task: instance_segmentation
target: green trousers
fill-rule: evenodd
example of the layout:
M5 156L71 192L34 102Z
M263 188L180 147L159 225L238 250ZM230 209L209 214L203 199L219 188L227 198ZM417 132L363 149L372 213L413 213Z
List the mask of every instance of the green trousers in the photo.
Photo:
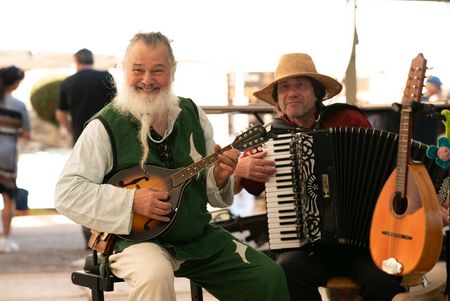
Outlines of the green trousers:
M189 278L205 289L215 297L221 301L249 301L253 300L258 301L286 301L290 300L285 276L281 267L274 262L271 258L238 240L234 239L221 250L221 251L207 259L186 261L181 265L180 269L175 272L175 276Z

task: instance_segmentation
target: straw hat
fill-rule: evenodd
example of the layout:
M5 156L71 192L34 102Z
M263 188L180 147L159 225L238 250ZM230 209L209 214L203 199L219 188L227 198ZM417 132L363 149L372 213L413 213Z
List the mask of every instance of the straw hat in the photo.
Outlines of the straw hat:
M323 85L326 91L324 99L328 99L338 94L342 89L342 85L334 79L328 76L320 74L316 71L315 65L312 59L308 54L300 53L293 53L289 54L286 54L281 57L274 75L274 81L270 84L261 90L254 92L254 96L272 105L277 106L277 101L273 98L273 94L276 83L282 79L292 77L307 76L315 79Z

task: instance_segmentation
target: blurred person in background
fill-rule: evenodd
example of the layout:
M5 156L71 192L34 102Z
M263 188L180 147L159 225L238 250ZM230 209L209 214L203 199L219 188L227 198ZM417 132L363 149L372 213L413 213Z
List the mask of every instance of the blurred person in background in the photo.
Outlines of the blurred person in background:
M444 100L444 96L441 88L442 84L441 79L436 76L432 76L428 77L425 83L426 91L423 96L421 100L429 101L433 101Z
M86 121L112 100L116 93L116 88L113 77L108 71L95 70L93 67L94 63L94 54L89 50L84 48L74 53L74 60L77 72L63 81L60 86L58 106L56 112L56 120L73 136L73 144L75 144L83 129ZM90 230L82 226L86 247L90 236Z
M12 92L17 89L19 85L24 78L24 71L14 66L0 68L0 191L2 195L3 201L2 222L3 232L0 238L0 253L6 253L18 251L20 247L10 238L11 226L11 222L14 215L15 207L15 199L18 190L16 185L18 154L18 148L17 143L19 137L30 138L31 125L27 109L24 103L12 96Z
M418 110L414 112L412 130L412 138L429 145L435 144L439 136L441 136L445 131L445 127L441 120L436 118L426 110ZM443 90L442 89L442 81L436 76L429 76L425 82L425 89L421 100L430 102L443 101L447 99ZM399 119L400 112L398 112L396 118L398 121Z

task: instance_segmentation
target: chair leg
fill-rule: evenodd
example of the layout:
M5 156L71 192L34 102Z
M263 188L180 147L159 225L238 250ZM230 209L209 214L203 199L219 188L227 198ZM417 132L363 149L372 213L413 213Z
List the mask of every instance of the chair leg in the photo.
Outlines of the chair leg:
M193 301L203 301L202 287L198 285L194 282L191 279L190 281L191 299Z
M98 289L93 288L91 289L92 297L92 301L104 301L104 295L103 291L102 291Z

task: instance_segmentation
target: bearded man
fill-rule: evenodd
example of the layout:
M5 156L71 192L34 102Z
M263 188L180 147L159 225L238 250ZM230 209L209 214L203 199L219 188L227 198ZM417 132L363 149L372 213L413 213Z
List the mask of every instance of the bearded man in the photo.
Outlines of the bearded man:
M233 149L222 153L213 140L212 127L205 114L192 100L175 96L171 88L176 68L176 63L169 40L160 32L138 33L132 38L126 51L124 63L124 85L112 102L92 118L77 141L57 183L55 195L55 208L74 221L92 229L117 234L119 238L115 246L115 253L109 257L111 271L130 285L129 300L175 300L174 276L186 277L193 280L220 300L289 300L286 282L282 269L267 256L239 241L223 229L210 224L211 215L207 210L207 202L215 207L229 206L233 201L232 177L240 152ZM151 165L167 171L188 166L209 155L217 151L217 162L191 179L190 183L182 190L178 208L174 208L171 198L177 198L175 191L157 183L140 187L151 174ZM131 239L137 215L146 221L143 228L148 229L155 224L171 224L168 228L151 238ZM122 186L109 184L114 177L130 170L140 170L129 182L138 183L132 189L126 188L125 181L120 181Z

